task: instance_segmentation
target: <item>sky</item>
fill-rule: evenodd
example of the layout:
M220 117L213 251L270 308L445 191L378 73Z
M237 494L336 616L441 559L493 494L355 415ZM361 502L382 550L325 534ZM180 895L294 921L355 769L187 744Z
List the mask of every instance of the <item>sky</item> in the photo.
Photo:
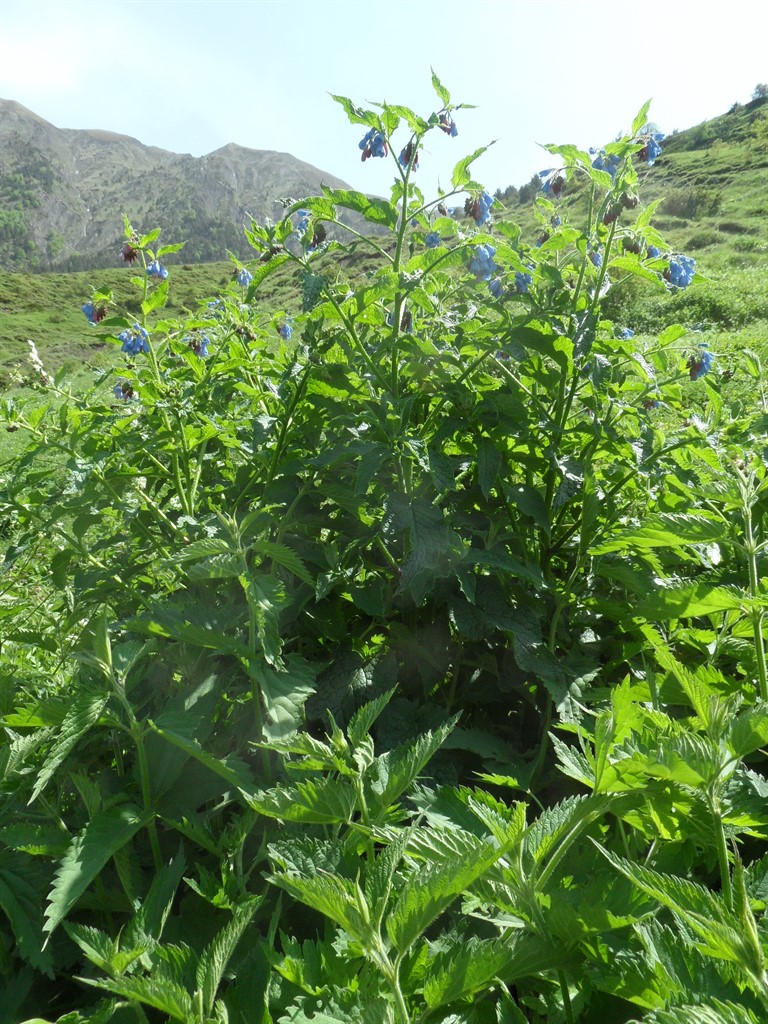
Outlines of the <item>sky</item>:
M451 93L452 102L477 105L455 113L458 138L432 131L420 158L419 183L429 199L438 183L448 189L452 166L465 154L496 140L473 167L474 176L491 190L522 184L553 162L539 144L570 143L599 147L627 130L644 101L652 99L650 118L667 134L726 112L734 102L748 102L757 83L768 82L768 5L765 0L731 0L725 5L706 5L697 0L411 0L7 0L0 0L0 97L17 101L59 128L107 129L171 151L201 156L231 142L250 148L288 152L368 193L386 194L394 172L385 160L360 161L358 143L365 129L351 123L329 94L346 95L362 107L383 101L408 105L425 117L440 107L431 86L431 66ZM408 141L403 131L395 140L397 150Z

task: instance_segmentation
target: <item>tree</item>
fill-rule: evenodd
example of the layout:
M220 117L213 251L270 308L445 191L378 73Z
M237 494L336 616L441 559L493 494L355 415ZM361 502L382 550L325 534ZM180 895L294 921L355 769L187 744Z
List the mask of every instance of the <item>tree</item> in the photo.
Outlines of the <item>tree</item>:
M758 83L755 87L752 94L752 100L760 100L768 98L768 83Z

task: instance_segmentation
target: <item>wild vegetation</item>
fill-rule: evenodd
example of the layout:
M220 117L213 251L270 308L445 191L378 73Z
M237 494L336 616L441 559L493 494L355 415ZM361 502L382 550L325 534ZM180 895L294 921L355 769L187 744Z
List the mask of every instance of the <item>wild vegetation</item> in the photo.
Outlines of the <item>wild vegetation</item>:
M337 188L294 204L278 224L253 224L246 234L254 255L219 274L217 291L179 290L198 271L164 266L178 246L127 222L120 283L101 271L75 301L88 332L121 354L77 390L33 352L34 397L3 402L9 441L0 484L3 546L0 789L0 1019L33 1024L155 1024L573 1024L759 1024L768 1014L768 828L765 406L760 348L722 354L722 321L700 319L702 286L691 252L666 241L643 197L646 169L661 143L643 108L626 134L596 154L556 145L535 206L535 236L507 217L473 175L479 151L456 161L450 194L426 199L415 182L422 140L431 132L453 151L465 112L433 74L438 110L423 118L402 105L364 109L339 96L366 159L391 159L396 178L387 200ZM351 248L371 253L363 273L342 243L322 238L350 210L389 236L352 236ZM765 313L758 287L734 300L734 329L753 330ZM454 202L466 203L463 222L446 215Z

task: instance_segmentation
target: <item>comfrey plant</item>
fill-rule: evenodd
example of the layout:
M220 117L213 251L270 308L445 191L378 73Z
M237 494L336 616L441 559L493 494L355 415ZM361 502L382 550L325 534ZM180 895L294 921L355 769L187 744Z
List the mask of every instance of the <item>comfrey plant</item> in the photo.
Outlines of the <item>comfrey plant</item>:
M15 979L0 1006L10 1019L199 1024L479 1024L760 1022L768 1011L765 981L766 600L765 465L745 450L760 425L726 422L711 354L672 325L651 345L604 315L603 299L617 281L633 274L664 292L692 284L693 266L669 250L641 207L635 160L652 158L646 111L599 158L569 146L549 148L562 164L543 181L538 244L527 242L472 172L482 150L456 160L447 192L428 200L415 182L417 162L455 149L460 109L435 74L436 109L423 117L401 104L363 108L339 96L364 157L390 160L394 182L388 199L337 188L287 204L282 221L247 228L254 259L236 263L225 290L179 320L166 308L174 273L161 262L174 248L127 227L119 258L133 269L139 302L129 311L97 291L82 312L115 351L116 368L81 397L52 391L50 401L12 412L12 427L31 441L1 485L0 511L14 531L4 567L12 575L12 601L0 608L15 673L0 686L0 907L10 928L0 967ZM293 271L297 287L269 306L260 289ZM687 410L692 391L711 399L701 417ZM361 274L345 270L362 250L371 255Z

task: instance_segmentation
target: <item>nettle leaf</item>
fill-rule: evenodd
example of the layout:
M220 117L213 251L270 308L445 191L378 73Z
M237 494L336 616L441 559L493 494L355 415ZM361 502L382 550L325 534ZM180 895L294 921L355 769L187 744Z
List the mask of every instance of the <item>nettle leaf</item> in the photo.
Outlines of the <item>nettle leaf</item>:
M320 779L300 782L290 787L279 786L269 790L250 794L248 798L249 806L264 815L286 821L317 824L336 824L349 821L357 804L355 791L349 782L327 776Z
M198 1019L191 996L179 983L170 979L151 976L138 978L134 977L113 978L108 980L98 980L79 977L78 981L117 996L155 1008L181 1024L187 1024Z
M107 703L107 696L100 693L87 693L74 700L63 721L57 737L39 773L29 800L30 805L38 797L75 745L98 721Z
M741 609L744 603L744 596L737 588L727 587L714 587L704 583L693 583L670 588L660 587L650 593L638 603L634 610L635 614L651 620L663 621L674 619L696 617L718 613L724 611Z
M282 667L282 660L280 656L282 648L282 641L279 628L279 614L285 602L285 590L281 581L273 577L260 573L250 573L240 579L255 622L257 639L264 657L271 666Z
M44 930L50 933L58 926L113 855L125 845L138 831L149 823L150 815L130 805L122 805L97 813L74 839L57 869L54 884L49 895L49 902L45 912L46 920Z
M457 939L447 951L439 953L428 965L424 990L425 1003L432 1009L471 997L487 988L492 981L497 978L506 984L514 984L518 979L564 966L572 956L563 942L557 946L531 934L519 934L497 939L482 939L472 936L468 939Z
M493 440L482 436L477 443L477 466L478 480L483 496L488 499L502 465L502 456Z
M491 866L506 852L504 846L477 838L468 842L469 848L463 854L450 856L446 861L430 863L426 868L417 868L411 876L399 889L398 897L386 920L387 933L399 952L405 952L455 899L488 871Z
M330 94L332 99L341 105L351 123L365 125L369 127L373 127L380 131L382 128L379 116L375 112L356 106L349 98L338 95Z
M221 759L209 754L189 732L190 728L194 729L195 723L194 717L182 711L166 711L153 722L148 723L158 734L203 764L238 791L247 799L256 791L257 785L246 764L233 754Z
M262 899L258 898L237 905L233 912L232 920L220 931L203 951L198 962L196 973L197 986L202 995L203 1011L208 1017L212 1013L217 992L222 980L225 969Z
M747 1006L713 999L708 1002L679 1006L668 1009L658 1009L643 1017L641 1023L638 1019L629 1024L761 1024L759 1019Z
M354 746L359 745L369 733L374 724L394 695L397 689L392 688L359 708L352 716L347 726L347 732L350 743Z
M641 527L621 531L591 549L590 555L600 555L615 551L644 550L660 547L679 548L696 544L705 544L722 540L724 527L721 520L700 515L667 513L662 513L646 517Z
M274 668L261 662L251 660L249 674L259 686L265 709L264 736L267 741L280 740L296 732L304 722L304 703L314 692L315 668L298 655L289 655L285 660L283 669Z
M433 731L428 731L413 741L402 745L377 757L365 773L364 781L369 794L372 816L377 812L385 813L411 785L426 764L442 745L458 721L458 716Z
M249 550L262 557L269 559L292 572L295 576L311 586L315 585L314 581L301 558L289 547L280 543L260 539L249 545Z
M291 894L294 898L318 911L341 927L365 947L370 947L374 942L374 934L371 924L371 915L363 892L357 882L332 873L320 872L314 877L308 878L277 874L268 877L269 881Z

